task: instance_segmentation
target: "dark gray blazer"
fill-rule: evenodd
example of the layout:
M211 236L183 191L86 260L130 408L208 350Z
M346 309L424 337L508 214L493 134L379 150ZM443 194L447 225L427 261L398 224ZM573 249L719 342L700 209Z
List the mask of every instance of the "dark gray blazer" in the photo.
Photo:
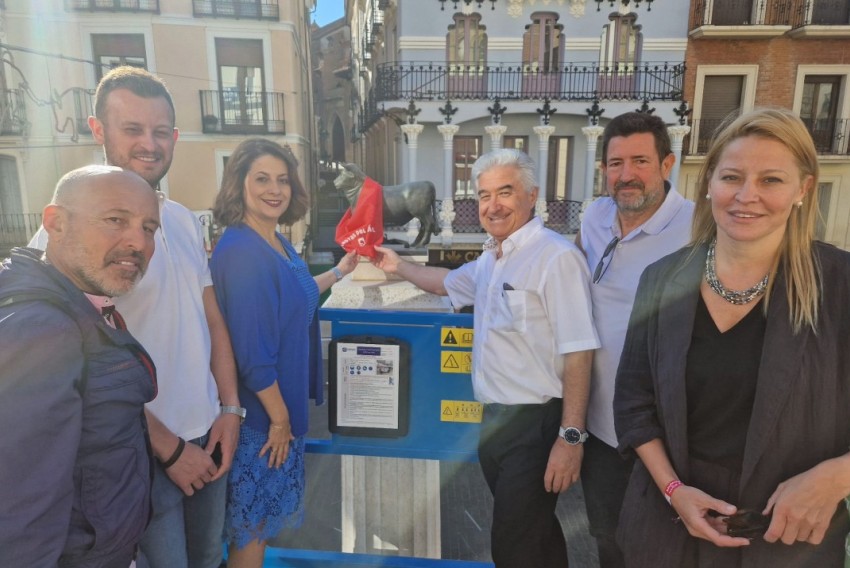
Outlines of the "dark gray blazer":
M771 298L753 410L747 437L736 506L762 510L778 483L850 450L850 253L817 242L814 249L821 266L822 302L816 333L807 328L795 336L790 328L784 281L780 273ZM706 253L705 246L695 251L687 247L651 265L641 277L617 376L614 409L619 448L624 454L655 438L661 438L678 476L687 484L690 476L687 440L685 369ZM629 566L681 568L690 564L681 556L690 537L682 525L670 522L675 513L657 489L643 464L638 461L625 496L618 536ZM700 566L778 567L843 566L844 539L850 529L847 509L840 504L822 545L768 543L758 538L742 550L719 549L710 543L700 544Z

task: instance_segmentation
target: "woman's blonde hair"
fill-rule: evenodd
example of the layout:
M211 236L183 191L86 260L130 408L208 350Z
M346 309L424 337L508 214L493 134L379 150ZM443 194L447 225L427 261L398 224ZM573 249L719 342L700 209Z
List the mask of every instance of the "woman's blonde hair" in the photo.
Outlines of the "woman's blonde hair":
M818 212L818 183L819 169L815 146L810 134L801 119L788 110L775 108L761 108L735 116L728 117L715 133L700 172L697 189L697 199L692 230L692 244L708 244L716 237L717 227L707 195L710 180L723 152L730 143L740 138L754 136L778 141L786 147L794 157L801 174L801 183L811 175L811 186L803 198L801 207L794 207L787 221L786 228L780 248L771 268L769 282L764 301L765 314L779 268L784 276L792 328L796 334L806 325L816 329L820 293L817 261L813 254L812 243Z

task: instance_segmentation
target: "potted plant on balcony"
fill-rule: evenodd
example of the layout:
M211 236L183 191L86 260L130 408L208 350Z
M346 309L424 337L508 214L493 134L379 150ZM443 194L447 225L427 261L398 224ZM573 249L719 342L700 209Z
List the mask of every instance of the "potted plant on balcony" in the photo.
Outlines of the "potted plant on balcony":
M202 117L203 126L205 130L209 130L212 131L217 130L217 126L219 120L217 116L211 114L207 114Z

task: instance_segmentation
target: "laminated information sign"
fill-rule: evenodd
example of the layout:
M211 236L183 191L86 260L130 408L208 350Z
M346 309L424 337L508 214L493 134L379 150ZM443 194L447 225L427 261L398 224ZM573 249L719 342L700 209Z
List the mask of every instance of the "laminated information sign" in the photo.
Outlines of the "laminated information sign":
M406 435L409 421L409 358L407 344L391 338L372 336L347 336L332 341L329 352L329 428L331 432L345 435L362 436L397 437Z

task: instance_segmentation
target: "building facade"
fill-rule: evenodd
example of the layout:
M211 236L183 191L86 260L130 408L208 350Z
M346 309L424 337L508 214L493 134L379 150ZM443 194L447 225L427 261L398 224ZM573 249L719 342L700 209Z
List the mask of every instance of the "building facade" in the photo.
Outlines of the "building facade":
M0 7L0 185L0 240L21 240L9 233L28 232L40 222L38 214L51 197L55 182L67 171L86 164L102 162L102 150L93 142L86 120L92 112L92 93L103 72L122 63L144 67L163 79L173 95L180 134L171 170L162 183L163 192L196 212L209 227L209 210L216 196L227 155L246 136L264 136L290 146L301 162L299 174L309 189L315 184L317 147L312 108L309 20L315 0L5 0ZM290 229L295 243L303 239L305 223Z
M685 98L693 102L692 131L685 143L685 158L681 170L680 185L693 195L699 170L712 133L726 115L760 106L776 106L794 109L808 126L817 147L821 169L819 196L821 218L817 228L817 238L844 248L850 248L850 91L850 0L692 0L689 18L686 65Z
M596 159L598 138L607 119L628 110L652 110L670 124L678 124L677 110L683 101L688 4L581 0L347 0L345 17L351 31L352 73L356 93L350 102L358 120L353 133L353 157L371 177L385 184L425 179L435 183L440 202L444 242L482 239L470 176L471 165L479 155L495 147L521 148L538 162L540 194L537 210L551 227L563 233L576 232L582 202L601 192Z

